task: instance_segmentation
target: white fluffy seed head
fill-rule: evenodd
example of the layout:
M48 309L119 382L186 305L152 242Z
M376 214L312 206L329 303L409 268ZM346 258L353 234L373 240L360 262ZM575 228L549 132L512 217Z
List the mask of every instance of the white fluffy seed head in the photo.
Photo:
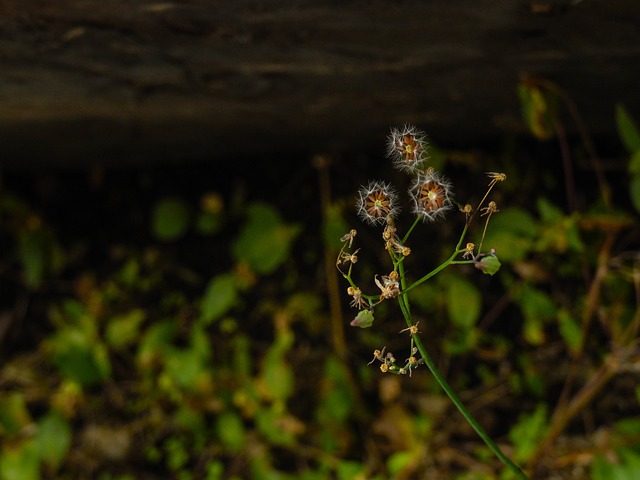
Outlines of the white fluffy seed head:
M445 213L452 208L452 190L451 183L444 177L438 173L433 171L417 175L409 191L413 204L413 212L424 221L432 222L444 217Z
M373 225L380 224L386 224L388 217L396 218L399 213L398 198L397 194L391 185L387 183L379 181L370 181L368 185L361 187L358 193L357 210L358 215L365 221Z

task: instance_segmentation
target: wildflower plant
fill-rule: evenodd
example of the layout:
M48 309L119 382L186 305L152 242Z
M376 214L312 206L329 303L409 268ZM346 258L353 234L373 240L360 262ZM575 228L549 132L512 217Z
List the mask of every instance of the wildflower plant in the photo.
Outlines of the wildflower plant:
M413 126L405 126L400 129L393 128L388 139L387 155L395 168L412 176L408 193L412 208L410 212L416 218L404 236L397 231L396 222L400 212L399 195L390 184L379 181L372 181L359 189L356 207L359 217L369 225L382 227L382 241L391 261L392 269L382 274L375 274L372 280L377 289L375 293L365 294L351 274L358 260L359 249L354 246L357 230L353 229L341 238L342 246L336 262L336 267L349 284L347 293L351 299L350 305L359 311L350 325L365 328L373 324L375 307L384 301L397 301L407 326L399 332L410 336L409 354L405 361L383 348L375 350L370 364L377 363L383 373L412 375L413 370L425 364L440 385L465 418L495 455L519 478L527 478L520 468L505 455L473 417L435 365L421 340L418 325L413 319L409 297L410 292L449 266L466 264L473 265L483 273L493 275L500 269L500 263L494 249L483 251L483 242L489 221L498 211L497 203L488 200L491 192L498 183L507 180L504 173L489 172L487 191L477 206L459 204L454 200L451 182L441 174L428 165L426 134ZM428 273L410 283L405 273L405 262L411 251L409 244L411 234L419 224L440 220L457 208L464 216L464 225L458 241L449 258ZM478 245L472 242L465 242L470 226L478 218L483 219L484 224Z

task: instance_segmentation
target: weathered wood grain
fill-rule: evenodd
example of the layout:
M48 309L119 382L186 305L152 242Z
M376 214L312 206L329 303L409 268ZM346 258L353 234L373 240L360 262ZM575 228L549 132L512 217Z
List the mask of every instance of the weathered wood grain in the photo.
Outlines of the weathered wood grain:
M388 126L415 121L439 143L459 145L522 130L515 88L521 73L540 75L559 84L572 94L593 134L611 135L614 130L613 107L619 100L640 117L640 2L633 0L536 1L494 0L425 1L375 0L332 1L258 0L160 2L156 1L92 0L44 1L0 0L0 161L7 165L24 165L103 162L110 164L187 159L214 160L236 153L308 151L362 147L385 136Z

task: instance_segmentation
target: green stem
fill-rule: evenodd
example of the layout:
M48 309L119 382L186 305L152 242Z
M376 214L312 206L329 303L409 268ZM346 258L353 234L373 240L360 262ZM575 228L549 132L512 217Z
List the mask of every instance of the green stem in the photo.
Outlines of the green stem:
M505 455L486 432L474 418L464 405L455 392L442 375L437 367L427 352L419 336L414 333L413 339L421 355L429 369L439 384L466 420L495 455L502 462L515 474L520 478L526 480L528 478L522 470L512 461ZM410 327L413 323L410 317L404 317ZM403 308L403 313L406 313Z
M420 222L420 218L418 215L414 222L405 235L402 239L402 244L405 244L409 237L412 232L415 228Z
M412 283L410 286L406 287L403 281L401 287L402 285L401 295L403 296L409 291L423 283L450 265L456 263L455 258L461 253L465 251L465 249L460 249L466 235L468 228L468 224L466 224L461 234L458 242L454 251L450 257L440 265L424 276ZM402 279L404 279L403 268L399 272Z
M470 261L457 261L454 259L466 249L462 248L462 243L469 227L469 224L466 224L463 229L455 249L449 258L425 275L424 277L420 278L407 287L406 287L403 281L401 296L405 294L419 285L421 285L435 275L454 263L474 263ZM403 270L400 270L400 277L404 279ZM412 228L417 224L414 223ZM405 235L406 238L409 235Z
M520 468L504 454L482 427L475 419L446 380L437 367L428 353L418 334L413 334L412 338L419 351L422 358L438 383L466 420L495 455L500 460L515 474L520 478L524 480L528 480L528 478ZM465 226L457 246L450 258L438 267L408 287L406 285L406 281L403 262L398 263L402 294L398 298L398 302L408 327L412 327L414 325L411 314L409 300L407 293L410 289L422 283L453 263L457 255L463 251L460 248L466 233L467 227Z
M428 353L418 334L414 334L412 337L422 358L436 380L466 420L499 460L503 462L513 473L523 480L529 479L518 466L506 456L467 409L458 396L441 373ZM408 327L414 326L409 307L408 296L399 297L399 304Z
M441 271L452 263L454 259L460 252L456 250L449 259L444 262L433 270L424 276L407 287L402 284L401 298L406 296L409 291L420 285ZM400 275L403 279L403 267L401 264Z

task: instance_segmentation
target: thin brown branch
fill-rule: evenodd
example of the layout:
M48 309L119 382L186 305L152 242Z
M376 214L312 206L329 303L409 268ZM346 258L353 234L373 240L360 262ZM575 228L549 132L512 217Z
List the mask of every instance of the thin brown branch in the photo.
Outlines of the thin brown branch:
M324 266L331 317L331 327L332 343L337 354L341 359L346 359L347 353L347 348L344 330L344 323L340 299L338 279L335 267L335 254L331 250L329 245L324 244ZM323 221L330 206L331 200L331 187L329 171L330 159L323 155L316 155L313 159L313 165L318 171L319 185L321 205Z
M617 372L621 363L616 353L611 353L600 367L591 378L570 401L567 405L556 411L546 432L544 437L540 442L536 451L529 461L530 466L536 465L556 438L565 430L570 421L588 405L593 399L608 383Z

